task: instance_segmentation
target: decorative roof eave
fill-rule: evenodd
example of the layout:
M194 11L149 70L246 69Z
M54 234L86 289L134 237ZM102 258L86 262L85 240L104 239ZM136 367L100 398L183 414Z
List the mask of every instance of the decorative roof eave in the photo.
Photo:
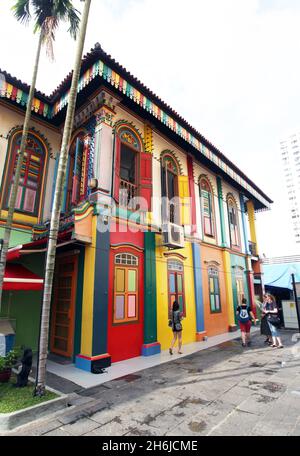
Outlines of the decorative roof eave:
M99 45L83 58L82 65L82 69L83 73L79 81L78 88L78 94L92 81L99 76L116 90L125 95L152 116L159 121L191 146L206 159L213 163L226 175L242 187L258 201L263 208L269 209L272 200L266 195L214 146L174 111L120 65L102 50ZM56 90L48 99L53 103L55 99L57 100L52 107L36 98L33 105L33 110L37 113L44 116L50 120L55 118L57 114L67 106L72 72L71 72ZM25 105L27 100L22 90L17 88L12 85L0 80L0 95ZM110 62L110 66L105 63L104 59ZM43 94L38 93L42 98ZM110 67L114 67L116 71Z
M174 132L192 146L205 157L218 166L221 170L245 189L255 198L262 203L264 207L269 208L272 201L260 193L238 173L214 152L202 143L198 138L193 135L185 128L138 90L130 84L121 76L109 67L100 59L88 70L84 74L80 79L78 87L78 93L82 90L95 78L99 76L132 100L138 105L159 120L172 131ZM61 99L54 104L53 111L53 116L57 115L68 103L69 91Z
M25 108L27 105L29 91L29 87L21 81L13 77L9 74L0 70L1 77L0 78L0 99L2 98L7 99L20 105ZM53 116L51 101L43 94L37 91L36 90L35 95L36 95L33 100L32 111L41 116L45 118L50 120Z

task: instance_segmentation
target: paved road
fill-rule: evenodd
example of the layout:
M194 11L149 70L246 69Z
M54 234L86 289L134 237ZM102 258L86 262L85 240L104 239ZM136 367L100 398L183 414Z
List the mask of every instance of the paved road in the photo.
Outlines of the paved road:
M291 339L293 333L286 330L283 334L285 349L280 350L264 346L262 336L254 336L251 348L243 349L239 341L234 341L182 358L178 355L174 356L172 362L157 366L88 390L80 390L72 394L70 401L73 406L56 417L33 425L29 425L11 435L29 435L67 436L71 435L112 436L130 435L135 436L175 436L226 435L230 436L245 435L300 435L300 347L297 352ZM294 356L290 349L294 346ZM282 360L286 364L282 368Z

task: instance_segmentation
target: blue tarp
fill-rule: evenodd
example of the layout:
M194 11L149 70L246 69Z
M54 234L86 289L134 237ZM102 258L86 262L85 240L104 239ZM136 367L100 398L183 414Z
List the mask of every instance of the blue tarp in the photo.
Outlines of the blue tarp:
M295 279L296 283L300 283L300 263L285 263L283 264L273 264L269 265L265 264L263 265L264 279L264 283L266 286L270 286L284 288L288 289L293 290L292 279L291 273L295 273Z

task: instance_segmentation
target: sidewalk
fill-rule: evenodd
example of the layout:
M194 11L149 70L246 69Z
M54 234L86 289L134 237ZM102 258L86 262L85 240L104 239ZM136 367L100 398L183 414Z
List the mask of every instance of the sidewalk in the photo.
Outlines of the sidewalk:
M69 395L70 407L61 412L17 429L9 435L83 436L190 436L213 435L239 436L248 435L300 435L300 348L292 340L293 331L281 331L285 348L281 350L267 346L257 330L253 338L251 348L242 348L240 340L221 340L218 345L183 356L172 356L170 362L162 362L157 365L87 389L81 389L77 393ZM161 358L167 359L162 353Z
M240 330L233 333L228 333L208 338L208 340L185 345L182 347L184 354L179 356L174 349L174 356L170 356L168 350L163 351L159 354L148 357L138 357L112 364L112 366L106 369L107 373L101 374L92 374L76 368L74 364L62 365L49 360L47 362L47 371L68 381L83 388L89 388L94 387L115 379L138 372L142 370L172 361L178 358L183 358L200 351L220 345L220 344L240 338ZM259 328L252 328L252 335L259 333ZM49 386L57 389L57 385L51 385L51 376L49 376Z

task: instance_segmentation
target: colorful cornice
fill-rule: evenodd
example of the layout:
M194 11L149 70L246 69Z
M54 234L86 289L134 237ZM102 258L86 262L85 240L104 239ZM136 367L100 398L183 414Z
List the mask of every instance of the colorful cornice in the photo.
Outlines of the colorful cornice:
M99 75L101 77L115 88L128 97L141 107L151 114L187 142L195 148L204 156L214 163L228 175L257 199L266 207L270 208L270 202L254 189L251 185L229 166L216 154L209 149L186 129L160 108L142 93L117 73L105 64L102 60L98 60L91 68L86 71L79 81L78 92L82 90L95 78ZM57 115L68 103L69 91L59 101L54 104L53 116Z
M28 97L28 93L12 84L4 80L0 80L0 98L5 98L15 102L23 106L27 106ZM32 111L50 120L53 116L53 108L48 104L42 101L34 97Z
M220 153L216 153L208 147L199 139L173 117L163 110L141 91L137 89L117 72L115 71L102 60L99 59L87 69L79 80L78 89L78 94L94 79L99 76L113 87L132 100L143 109L149 113L199 152L203 156L210 161L248 192L266 208L270 208L271 200L255 189L255 184L252 185L239 172L233 169L234 165L230 166L226 161L226 157L220 158L224 156ZM68 104L69 90L60 97L60 99L53 104L43 102L37 98L34 99L33 108L34 112L50 120L55 118ZM9 83L0 80L0 96L4 97L24 106L26 105L28 96L24 91ZM125 74L131 75L124 70ZM55 97L60 94L58 92ZM182 123L185 122L182 118Z

